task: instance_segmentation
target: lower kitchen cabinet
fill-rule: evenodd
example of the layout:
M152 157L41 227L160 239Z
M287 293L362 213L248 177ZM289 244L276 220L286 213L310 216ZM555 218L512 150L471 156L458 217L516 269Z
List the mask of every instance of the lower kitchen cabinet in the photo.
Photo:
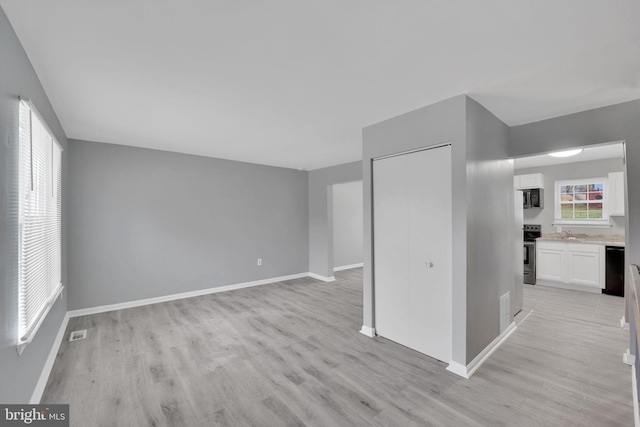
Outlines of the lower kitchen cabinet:
M538 281L542 280L557 281L563 282L566 275L564 272L565 263L562 259L565 257L566 245L562 243L536 242L536 257L537 261L536 266L536 280Z
M595 287L596 288L604 289L605 285L605 266L604 245L598 245L578 244L576 245L569 245L570 249L567 251L568 263L568 283Z
M537 251L536 279L539 284L598 292L605 287L605 249L603 245L574 243L540 241L536 243Z

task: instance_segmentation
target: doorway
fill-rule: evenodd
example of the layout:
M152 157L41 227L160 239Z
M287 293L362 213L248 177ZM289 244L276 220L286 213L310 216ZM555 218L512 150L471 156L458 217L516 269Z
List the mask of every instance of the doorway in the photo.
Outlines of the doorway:
M518 176L537 177L543 188L540 207L532 204L523 210L523 202L516 203L515 228L522 230L523 225L539 226L543 238L564 237L573 239L577 236L617 236L618 240L626 234L626 220L624 212L624 198L626 198L626 186L615 180L626 181L625 147L623 140L608 143L577 148L575 155L568 157L553 157L546 153L514 159L515 188L517 188ZM522 263L516 275L516 294L518 287L550 285L544 282L549 275L543 273L543 281L533 280L534 284L522 285ZM599 181L604 183L601 189L594 185L593 190L577 191L578 186L588 186L584 180ZM557 285L566 289L573 289L572 284L578 280L569 280L569 274L563 279L557 278ZM541 265L548 258L536 259L536 277L541 274ZM526 291L521 303L525 308L523 315L527 313ZM613 205L616 191L618 202L622 201L621 208ZM523 197L522 191L516 191L516 199L522 201ZM516 243L515 251L523 251L522 243ZM571 264L567 264L557 271L571 270ZM555 259L562 259L562 254L556 250ZM518 236L521 241L524 234L520 230ZM543 251L543 255L550 253L548 248ZM554 264L545 270L554 267L562 267ZM583 219L594 219L594 221L580 221ZM587 255L595 257L591 254L582 254L583 258Z
M363 262L363 181L355 181L344 183L334 184L332 193L333 257L333 271L340 271L353 268L362 267Z

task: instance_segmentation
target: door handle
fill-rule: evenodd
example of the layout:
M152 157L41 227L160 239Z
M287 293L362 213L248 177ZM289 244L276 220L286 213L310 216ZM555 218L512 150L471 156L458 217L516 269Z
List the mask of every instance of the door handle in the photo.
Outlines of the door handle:
M427 262L425 263L428 268L432 268L434 267L434 263L432 262Z

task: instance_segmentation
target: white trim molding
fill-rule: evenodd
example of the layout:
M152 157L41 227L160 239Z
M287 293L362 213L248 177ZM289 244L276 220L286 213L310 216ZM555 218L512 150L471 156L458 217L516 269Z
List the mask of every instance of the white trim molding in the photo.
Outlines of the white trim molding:
M64 317L45 363L38 381L30 399L30 404L39 404L46 386L58 352L59 348L64 337L69 320L69 312L67 312Z
M376 333L375 332L375 328L370 327L368 326L362 325L361 329L359 332L364 335L368 337L375 337Z
M136 307L170 301L216 293L262 285L311 276L311 273L301 273L297 274L248 282L193 291L156 297L113 304L68 311L68 317L75 317L106 312Z
M629 330L629 323L625 321L625 317L623 315L620 320L620 326L625 330Z
M361 262L362 263L358 263L347 265L336 267L334 267L333 271L335 272L350 269L356 268L363 267L363 263Z
M498 348L517 328L516 323L513 322L497 337L483 350L466 366L452 360L446 369L451 372L464 378L469 379L473 374Z
M632 396L633 400L634 418L634 423L635 427L640 427L640 413L638 401L638 394L636 374L636 368L634 363L631 370L632 380Z
M467 367L457 362L453 361L451 361L446 369L447 370L453 373L466 379L469 379L470 375L468 373Z
M308 272L310 273L307 273L308 276L314 279L326 282L333 282L336 280L334 276L329 277L320 275L319 274Z
M589 293L600 294L602 293L602 288L598 287L583 285L559 282L541 279L536 279L536 286L543 286L570 290Z
M630 349L627 349L625 353L623 353L623 362L628 365L635 365L636 356L631 354L630 351Z
M37 332L42 324L45 320L48 314L58 298L62 299L62 292L65 287L60 284L57 289L53 295L46 304L47 304L38 321L31 329L31 330L23 341L22 338L24 337L19 337L20 339L16 347L19 356L24 350L33 340Z

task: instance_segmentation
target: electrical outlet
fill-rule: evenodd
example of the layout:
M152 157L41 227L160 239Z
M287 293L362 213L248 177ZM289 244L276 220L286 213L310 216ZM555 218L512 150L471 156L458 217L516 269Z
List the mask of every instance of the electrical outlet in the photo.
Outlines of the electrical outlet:
M257 261L257 266L262 266L262 258L258 258Z

